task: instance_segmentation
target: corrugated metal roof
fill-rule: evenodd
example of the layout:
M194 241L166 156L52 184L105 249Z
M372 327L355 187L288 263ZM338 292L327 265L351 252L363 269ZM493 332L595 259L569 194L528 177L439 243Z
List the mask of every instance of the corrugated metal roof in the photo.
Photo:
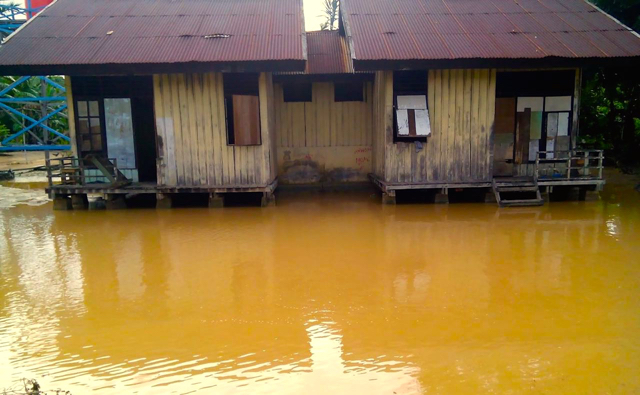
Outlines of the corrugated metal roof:
M358 61L393 60L508 59L578 58L640 57L640 36L602 11L582 0L341 0L341 13L352 52L353 59Z
M286 75L300 75L304 74L308 75L337 74L348 74L355 73L352 60L349 54L347 45L344 37L336 30L332 31L310 31L306 32L307 38L307 54L308 58L304 72L280 72L277 74Z
M302 0L58 0L0 46L0 66L128 64L176 64L194 62L234 62L306 60Z
M338 31L315 31L313 32L307 32L307 44L308 58L305 73L310 74L323 74L354 73L352 62L347 50L347 47L344 38L340 35Z

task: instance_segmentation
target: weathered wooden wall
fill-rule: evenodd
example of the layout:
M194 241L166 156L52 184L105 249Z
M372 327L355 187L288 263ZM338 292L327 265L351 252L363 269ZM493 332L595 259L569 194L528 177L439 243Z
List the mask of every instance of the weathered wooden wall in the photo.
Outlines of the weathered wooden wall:
M70 142L72 155L75 157L78 157L78 146L76 130L75 125L75 104L72 89L71 76L65 76L65 85L67 104L67 111L69 131Z
M253 146L228 146L225 118L223 75L219 73L205 73L203 74L172 74L154 75L154 103L157 133L158 157L158 185L167 186L202 186L206 187L245 186L265 186L275 179L276 173L273 132L274 128L273 107L273 85L270 73L261 73L259 81L260 113L262 145Z
M373 91L372 83L365 83L364 102L334 102L334 84L329 82L313 83L311 102L284 102L282 85L274 84L278 171L279 183L309 183L365 181L371 170Z
M389 72L378 72L376 79L376 118L374 144L374 161L376 174L391 183L459 183L491 181L492 140L495 111L496 70L482 69L458 69L454 70L430 70L428 76L428 103L431 125L431 133L421 151L417 151L415 143L393 142L393 74ZM384 142L385 150L381 153L380 142Z
M372 141L373 151L373 156L372 161L373 173L384 179L386 175L385 171L386 151L386 136L393 135L393 71L376 71L374 86L374 103L373 126L373 137Z

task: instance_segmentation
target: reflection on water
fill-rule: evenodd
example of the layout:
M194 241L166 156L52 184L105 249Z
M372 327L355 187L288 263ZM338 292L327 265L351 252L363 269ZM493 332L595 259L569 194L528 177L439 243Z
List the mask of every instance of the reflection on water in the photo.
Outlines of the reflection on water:
M636 195L618 192L599 203L555 203L541 208L500 210L483 204L382 206L366 193L283 196L276 208L133 210L117 212L52 212L49 204L41 207L20 206L0 211L0 389L23 377L36 378L47 388L66 388L78 393L166 393L212 392L229 393L363 393L550 392L631 393L640 390L637 368L640 362L639 242L640 204Z

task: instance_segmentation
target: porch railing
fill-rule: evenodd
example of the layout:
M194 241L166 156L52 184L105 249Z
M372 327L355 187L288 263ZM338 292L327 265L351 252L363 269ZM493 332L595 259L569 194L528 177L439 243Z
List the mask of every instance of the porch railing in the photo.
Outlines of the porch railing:
M535 166L535 178L543 180L566 180L589 179L603 179L603 172L604 152L601 150L569 150L565 151L540 151L536 157Z
M53 158L46 160L47 176L49 187L53 187L54 179L59 179L61 185L84 185L98 183L114 184L128 181L122 174L118 167L116 158L100 159L89 157L83 159L74 157L66 157L62 158ZM104 166L105 160L108 165Z

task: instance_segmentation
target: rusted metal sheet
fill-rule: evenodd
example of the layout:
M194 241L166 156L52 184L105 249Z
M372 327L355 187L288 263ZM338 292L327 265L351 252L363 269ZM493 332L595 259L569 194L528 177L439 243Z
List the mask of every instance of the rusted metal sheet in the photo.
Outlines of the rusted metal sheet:
M301 0L246 0L232 1L186 0L59 0L32 20L0 47L0 66L125 64L211 62L233 62L305 60L305 39Z
M342 16L349 42L353 43L353 58L358 61L393 60L510 59L540 59L549 57L578 58L640 57L640 36L600 10L582 0L408 0L393 2L382 0L342 0Z
M312 74L353 73L353 67L344 38L340 35L338 31L317 31L307 33L308 56L307 73Z
M311 31L306 33L307 39L307 63L304 72L279 72L276 74L285 75L300 75L305 74L309 75L332 74L349 74L354 73L353 63L344 37L337 31Z

